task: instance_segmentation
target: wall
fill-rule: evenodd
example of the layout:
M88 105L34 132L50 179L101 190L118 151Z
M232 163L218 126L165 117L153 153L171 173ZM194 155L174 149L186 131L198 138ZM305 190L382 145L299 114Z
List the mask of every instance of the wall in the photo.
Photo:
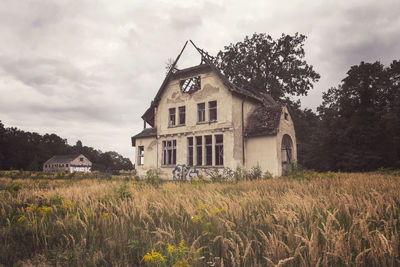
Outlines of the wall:
M282 163L281 165L282 157L282 152L281 147L282 143L282 139L285 134L289 135L291 137L293 144L293 158L296 163L297 161L297 145L295 132L294 125L293 121L287 108L285 107L284 107L281 115L279 129L277 136L277 143L276 143L278 155L279 163L279 175L283 174L282 173ZM284 115L286 112L288 115L288 120L285 120Z
M285 132L292 136L295 147L295 138L293 125L292 121L282 123L277 136L269 136L250 138L244 141L245 153L245 159L243 159L242 115L242 105L243 99L232 94L212 71L203 69L199 73L173 80L169 82L164 91L155 113L155 125L157 129L157 137L136 138L136 153L138 153L138 146L144 146L144 165L138 165L138 155L136 155L136 169L139 176L144 177L148 169L156 168L163 179L173 179L172 173L176 166L163 166L162 141L176 140L177 154L176 165L188 165L187 137L213 135L213 163L215 163L215 140L214 135L222 133L224 140L224 167L228 167L234 170L239 166L243 166L243 160L245 161L244 166L248 169L259 164L264 171L268 171L277 176L281 175L280 140ZM201 89L191 94L181 92L179 81L184 78L201 75ZM186 125L169 126L169 108L176 108L176 124L178 124L179 114L178 109L181 105L186 107ZM256 103L247 100L243 102L244 122L244 127L247 126L249 115L257 107ZM208 101L217 101L217 122L208 122ZM206 103L206 123L197 123L197 103ZM207 166L195 166L200 172L205 173L211 168ZM203 149L203 164L205 153Z
M279 167L280 161L278 160L277 145L277 136L260 136L258 137L253 137L246 139L245 143L246 145L246 162L245 166L248 171L253 167L259 165L263 172L269 171L273 176L280 176Z
M190 137L212 135L213 147L213 166L215 162L215 140L214 135L219 134L223 134L224 152L224 167L235 167L236 163L232 156L234 152L233 140L232 103L232 95L228 89L224 86L214 72L207 70L199 73L173 80L169 83L164 92L161 100L158 106L155 119L158 132L158 166L161 177L171 179L173 170L176 166L162 166L162 141L173 140L177 140L177 157L176 164L188 164L187 138ZM180 85L180 80L200 74L201 80L201 89L191 94L181 92ZM168 125L169 117L169 108L176 108L176 121L178 121L178 106L186 106L186 125L171 127ZM217 121L213 122L209 122L208 105L208 101L217 101ZM206 122L202 123L198 123L197 114L197 103L206 103ZM211 167L206 166L198 166L195 168L203 170ZM203 141L203 165L205 161L204 140Z
M257 106L257 104L249 100L245 100L242 98L233 95L232 108L232 119L234 132L233 155L233 159L234 163L232 164L235 170L237 166L243 166L243 164L246 160L246 154L243 160L243 147L245 151L245 146L243 138L243 129L247 129L246 128L248 124L248 120L250 115ZM243 109L243 119L244 121L242 129L242 107Z
M155 137L144 137L146 138L141 138L136 140L136 148L135 167L138 175L142 177L146 175L147 170L154 168L157 168L157 141ZM144 165L140 165L138 164L139 160L139 151L138 147L140 146L144 146Z

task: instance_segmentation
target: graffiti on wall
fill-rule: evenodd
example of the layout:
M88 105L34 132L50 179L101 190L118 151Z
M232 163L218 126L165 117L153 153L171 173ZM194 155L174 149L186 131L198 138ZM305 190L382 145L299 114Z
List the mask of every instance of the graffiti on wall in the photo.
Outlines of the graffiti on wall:
M190 180L194 178L199 178L199 172L195 167L191 166L187 166L184 164L180 165L176 165L176 166L172 172L173 176L173 180L189 181Z

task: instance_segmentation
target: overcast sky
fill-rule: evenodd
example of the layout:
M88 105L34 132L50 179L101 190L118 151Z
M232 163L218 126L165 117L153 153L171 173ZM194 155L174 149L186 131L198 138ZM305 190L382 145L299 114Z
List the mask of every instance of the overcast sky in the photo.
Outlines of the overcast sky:
M322 92L342 81L349 67L363 61L370 62L378 60L385 64L400 58L400 0L366 1L329 1L325 0L303 1L254 1L231 1L217 0L207 1L135 0L119 1L13 0L0 0L0 120L8 127L13 126L29 131L41 133L55 133L73 144L79 139L85 145L106 151L116 151L129 158L134 159L134 151L130 144L130 137L143 129L141 117L155 95L165 75L165 64L169 58L175 58L186 40L191 39L200 47L214 55L226 45L239 41L255 32L269 34L276 39L283 33L292 34L299 32L308 36L305 47L307 60L321 76L320 80L302 101L303 107L316 108L321 102Z

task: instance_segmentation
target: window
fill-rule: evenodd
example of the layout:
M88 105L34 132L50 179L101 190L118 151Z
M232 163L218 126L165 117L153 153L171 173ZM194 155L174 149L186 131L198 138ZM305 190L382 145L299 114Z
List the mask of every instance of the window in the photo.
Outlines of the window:
M223 165L223 135L215 135L215 164L218 165Z
M217 119L217 101L210 101L209 103L208 101L209 113L209 121L216 121Z
M175 124L176 113L176 109L174 108L170 108L169 111L169 126L174 126Z
M138 165L144 165L144 146L138 146Z
M181 92L186 93L193 93L200 89L201 87L201 80L200 76L195 76L197 77L193 77L183 80L181 80L180 83Z
M288 120L288 113L285 112L284 115L285 120Z
M205 135L205 148L206 160L205 165L212 165L212 137L211 135L207 135L206 137Z
M169 141L163 141L163 165L175 165L176 163L176 140L173 140Z
M205 103L199 103L198 106L198 122L204 122L205 120Z
M193 166L193 137L189 137L187 138L188 144L188 164L189 166Z
M68 167L68 164L66 164L66 167Z
M185 110L186 112L185 106L182 106L178 108L179 110L179 123L180 125L184 125L185 123Z
M202 149L202 136L196 136L196 165L197 165L201 166L203 162L202 159L202 154L203 156Z
M83 162L84 158L83 160L83 157L80 157L80 162Z

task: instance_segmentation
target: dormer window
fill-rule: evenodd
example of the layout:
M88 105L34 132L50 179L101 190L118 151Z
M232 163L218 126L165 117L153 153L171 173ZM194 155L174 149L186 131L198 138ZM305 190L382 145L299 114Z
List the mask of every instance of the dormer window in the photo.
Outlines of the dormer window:
M200 76L195 76L197 77L192 77L184 80L180 80L180 84L181 92L184 93L193 93L200 89L201 87L201 80Z

